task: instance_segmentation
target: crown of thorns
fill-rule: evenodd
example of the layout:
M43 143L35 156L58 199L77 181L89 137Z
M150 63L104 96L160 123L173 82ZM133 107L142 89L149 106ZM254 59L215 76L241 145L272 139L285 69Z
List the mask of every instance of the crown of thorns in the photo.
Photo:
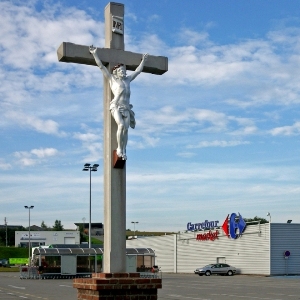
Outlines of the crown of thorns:
M120 64L122 63L115 65L112 70L113 71L117 69L122 66L124 66L124 64Z

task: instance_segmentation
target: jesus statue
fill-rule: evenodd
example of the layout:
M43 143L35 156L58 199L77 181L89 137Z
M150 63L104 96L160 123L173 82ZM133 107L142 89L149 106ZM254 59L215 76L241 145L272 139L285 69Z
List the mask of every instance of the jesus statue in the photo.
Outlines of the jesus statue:
M117 135L117 148L116 150L117 156L125 160L127 159L126 153L126 149L128 138L128 133L129 125L131 128L135 128L135 115L131 108L133 107L130 103L130 82L136 78L142 71L148 56L148 54L144 54L141 62L134 72L129 75L126 74L126 66L122 64L119 64L114 67L111 74L107 69L102 63L97 54L97 47L90 46L89 49L90 53L94 56L95 61L105 77L108 81L112 92L114 97L110 103L110 110L113 117L116 122L118 127L116 137Z

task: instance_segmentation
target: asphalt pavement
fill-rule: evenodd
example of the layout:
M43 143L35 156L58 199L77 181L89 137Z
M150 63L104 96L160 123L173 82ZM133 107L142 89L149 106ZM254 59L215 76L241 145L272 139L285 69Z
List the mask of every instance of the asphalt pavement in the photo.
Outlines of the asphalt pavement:
M158 300L165 300L169 299L194 300L267 300L300 300L300 276L281 276L275 277L253 276L240 275L232 276L200 276L192 274L164 274L163 272L162 277L163 288L158 291ZM22 299L35 300L39 299L44 300L77 300L77 290L72 287L72 279L48 279L44 280L36 279L19 279L19 273L0 273L0 300Z

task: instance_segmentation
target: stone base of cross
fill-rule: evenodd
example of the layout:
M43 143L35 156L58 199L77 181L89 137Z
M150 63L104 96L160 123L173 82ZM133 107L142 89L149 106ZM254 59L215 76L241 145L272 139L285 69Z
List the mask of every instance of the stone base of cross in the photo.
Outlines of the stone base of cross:
M126 272L126 166L124 159L122 163L114 153L117 148L117 142L116 137L117 127L116 123L111 114L109 107L113 97L110 82L104 77L104 94L103 98L104 118L104 249L103 272L108 274L115 273L122 273ZM97 55L107 70L111 70L117 63L121 63L125 65L127 70L135 70L140 64L142 58L142 54L135 53L124 50L124 5L119 3L111 2L105 8L105 48L97 48ZM57 51L58 59L61 62L75 63L91 65L97 65L93 56L90 51L88 46L74 44L67 42L63 42L59 47ZM149 55L144 65L143 72L160 75L164 73L168 70L168 60L166 57Z
M162 288L162 279L158 278L141 278L139 273L96 273L90 278L79 278L73 280L73 287L77 288L78 300L95 300L132 299L147 299L156 300L158 299L157 290Z

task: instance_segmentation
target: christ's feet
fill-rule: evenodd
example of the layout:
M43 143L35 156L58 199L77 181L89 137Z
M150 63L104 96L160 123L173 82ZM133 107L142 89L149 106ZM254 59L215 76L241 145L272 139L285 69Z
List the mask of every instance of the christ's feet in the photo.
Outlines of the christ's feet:
M116 153L118 157L123 157L123 153L122 153L121 149L117 148Z

